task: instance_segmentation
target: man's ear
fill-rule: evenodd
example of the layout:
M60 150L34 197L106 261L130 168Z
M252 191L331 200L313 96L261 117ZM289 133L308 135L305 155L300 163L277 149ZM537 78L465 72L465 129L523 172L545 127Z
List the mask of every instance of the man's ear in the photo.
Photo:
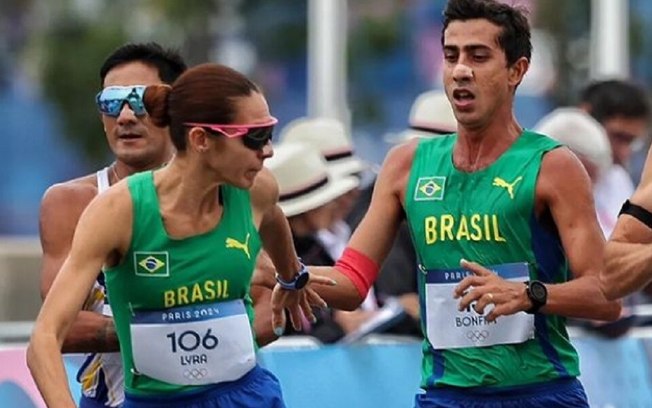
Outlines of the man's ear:
M526 57L520 57L509 69L509 77L508 79L510 86L517 87L522 81L529 68L530 64Z

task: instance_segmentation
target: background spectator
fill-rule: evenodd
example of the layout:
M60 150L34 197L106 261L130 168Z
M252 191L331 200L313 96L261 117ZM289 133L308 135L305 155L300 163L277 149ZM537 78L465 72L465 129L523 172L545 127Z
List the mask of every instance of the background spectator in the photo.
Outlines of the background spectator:
M610 236L615 224L618 213L624 201L630 197L635 189L628 169L629 161L633 150L642 147L647 136L650 117L650 105L644 90L634 83L620 80L607 80L591 83L581 93L580 107L597 120L605 129L611 146L613 157L613 163L596 185L594 189L595 193L596 205L603 215L601 225L606 236Z
M284 143L275 147L275 154L266 164L278 181L280 191L279 204L287 218L292 232L294 244L298 255L306 265L333 265L336 259L317 237L318 232L329 227L332 221L336 205L334 200L359 186L358 178L334 176L329 170L324 159L318 151L308 144L300 143ZM305 324L304 331L325 343L335 342L346 333L331 317L330 311L317 310L318 321L311 325ZM286 333L295 333L288 325Z

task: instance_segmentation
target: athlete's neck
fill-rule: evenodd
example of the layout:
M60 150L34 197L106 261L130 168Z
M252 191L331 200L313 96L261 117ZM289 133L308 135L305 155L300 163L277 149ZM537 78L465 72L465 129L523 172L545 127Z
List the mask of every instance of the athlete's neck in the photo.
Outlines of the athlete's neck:
M523 130L513 117L506 125L493 121L488 127L471 129L459 124L458 135L453 157L455 166L462 171L471 172L477 171L487 167L493 163L500 155L508 149L515 140L519 137Z
M142 163L138 163L130 164L117 159L110 165L111 179L112 177L111 184L115 184L124 178L136 173L160 168L170 161L175 155L169 155L163 160L159 159L147 161Z
M176 156L165 168L156 173L155 183L160 194L166 194L169 198L169 203L174 210L182 211L188 214L200 215L213 212L219 207L218 194L219 186L224 183L218 182L210 178L205 168L199 168L195 166L188 160L181 156Z

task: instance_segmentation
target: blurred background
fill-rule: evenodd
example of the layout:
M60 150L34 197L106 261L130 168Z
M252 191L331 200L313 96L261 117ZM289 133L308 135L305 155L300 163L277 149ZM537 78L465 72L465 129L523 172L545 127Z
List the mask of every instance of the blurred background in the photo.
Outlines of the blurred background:
M110 52L127 41L141 42L152 41L179 49L189 65L211 61L229 65L252 77L263 88L274 116L279 117L279 130L297 117L333 116L347 125L359 156L379 165L390 146L386 138L407 128L410 109L418 94L441 87L441 16L446 0L56 0L0 0L0 297L0 344L20 344L17 350L0 349L0 407L42 407L24 364L24 346L41 303L39 294L40 248L38 241L38 216L41 197L50 185L95 171L112 161L93 98L100 89L99 67ZM534 50L530 71L516 93L516 117L523 126L532 127L545 115L559 106L576 105L580 90L593 79L612 78L631 79L649 91L652 84L652 0L508 0L529 10ZM274 350L262 350L261 359L283 380L306 368L328 365L333 369L309 373L321 389L301 389L310 395L310 406L335 406L333 388L345 393L351 388L349 398L366 397L345 406L401 406L416 392L419 346L399 344L390 350L373 348L305 350L276 357ZM652 330L649 325L617 340L591 337L580 331L571 331L582 358L583 380L595 407L650 407L652 399L652 358ZM650 139L633 156L628 170L634 182L638 182ZM386 393L378 393L378 403L357 390L368 388L392 390L398 405L388 402ZM284 390L290 401L307 398L291 389ZM14 402L25 396L26 389L36 404ZM68 368L72 388L77 363L73 361ZM650 304L639 307L640 314L651 317ZM357 375L361 367L367 368L364 380ZM389 365L396 368L390 374L383 368Z
M214 0L183 2L171 0L57 0L1 0L0 5L0 122L2 126L0 172L0 234L30 236L37 234L38 205L43 192L51 184L93 171L109 162L109 154L93 99L100 87L98 69L107 54L125 41L154 41L179 48L190 64L212 61L224 63L251 75L265 90L274 115L280 119L280 128L297 117L315 114L309 111L309 2L293 0ZM382 139L384 134L405 129L410 107L418 93L440 87L440 19L445 0L357 0L348 2L333 1L347 6L340 14L341 39L343 59L340 106L332 108L350 124L359 155L379 163L389 146ZM519 121L528 128L554 107L574 103L579 89L591 78L591 0L519 0L530 12L534 44L533 66L519 90L516 109ZM625 66L627 75L646 86L652 84L652 2L644 0L614 0L628 5L627 48Z

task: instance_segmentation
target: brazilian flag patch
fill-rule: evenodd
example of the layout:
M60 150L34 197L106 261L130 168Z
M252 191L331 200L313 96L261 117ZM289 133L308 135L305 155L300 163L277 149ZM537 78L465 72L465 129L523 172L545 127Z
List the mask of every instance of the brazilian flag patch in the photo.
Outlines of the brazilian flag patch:
M442 200L444 196L446 176L429 176L427 177L420 177L417 181L414 193L414 201L427 201Z
M134 252L134 268L136 276L149 277L169 277L169 257L167 251L161 251L157 252Z

